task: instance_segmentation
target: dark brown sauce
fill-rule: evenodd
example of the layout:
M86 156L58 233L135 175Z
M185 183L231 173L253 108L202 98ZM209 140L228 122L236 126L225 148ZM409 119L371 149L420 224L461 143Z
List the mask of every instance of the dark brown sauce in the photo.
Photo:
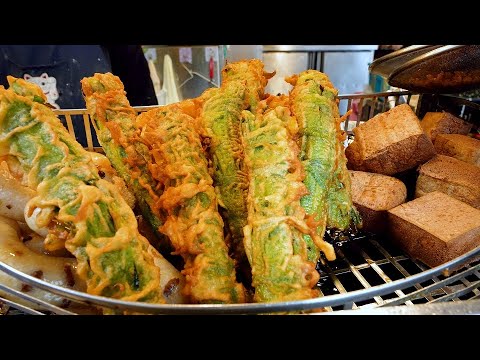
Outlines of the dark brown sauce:
M339 247L343 246L348 243L355 241L359 241L369 237L372 234L357 228L354 225L343 231L335 229L327 229L325 233L325 241L331 243L334 247Z
M320 279L317 284L317 286L325 296L338 294L339 290L335 286L329 274L340 270L339 277L341 277L342 269L348 269L348 265L341 255L340 257L337 250L341 247L342 253L347 254L347 257L350 261L357 253L360 258L360 249L365 242L373 237L375 235L352 226L344 231L342 231L335 229L327 229L325 233L324 240L332 244L336 252L337 256L335 260L331 261L326 260L326 259L322 253L316 267L320 275Z

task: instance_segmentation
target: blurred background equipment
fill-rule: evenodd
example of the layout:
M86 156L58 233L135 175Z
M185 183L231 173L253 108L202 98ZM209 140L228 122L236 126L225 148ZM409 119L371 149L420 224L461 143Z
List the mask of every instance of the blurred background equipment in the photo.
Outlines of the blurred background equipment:
M213 45L180 47L174 46L150 45L143 45L144 51L148 53L153 52L155 56L155 68L159 75L163 73L164 56L168 54L171 59L177 85L178 94L180 99L198 97L207 87L218 86L221 81L221 69L226 61L231 62L247 59L256 58L264 62L266 71L270 72L276 70L276 74L269 82L265 92L272 94L287 93L291 90L292 86L284 81L284 77L310 69L318 70L327 74L341 95L359 92L370 92L370 74L368 68L374 57L374 52L380 47L376 45ZM341 103L340 113L346 112L346 104ZM162 85L164 80L161 76Z
M165 100L164 94L162 91L161 81L155 66L156 57L156 53L153 49L149 49L144 52L145 57L147 60L148 66L156 97L159 105L164 104Z
M378 45L265 45L263 48L263 60L265 64L266 71L271 71L276 69L277 73L275 77L270 80L265 92L273 94L282 93L287 93L292 87L283 81L284 77L309 69L314 69L323 72L328 75L335 87L339 90L339 94L352 94L358 92L365 92L369 85L369 75L368 66L373 61L374 55L374 51L378 49ZM346 105L340 104L340 113L346 112Z
M369 71L373 74L379 75L387 79L393 71L408 61L428 52L441 46L442 45L413 45L397 49L384 49L382 45L375 53L374 60L369 67Z
M205 90L210 87L217 87L221 80L221 69L225 63L226 45L184 46L148 45L143 45L145 56L151 58L154 65L154 68L160 78L162 89L160 94L159 103L163 101L164 96L166 101L161 104L166 104L186 98L194 98L199 96Z

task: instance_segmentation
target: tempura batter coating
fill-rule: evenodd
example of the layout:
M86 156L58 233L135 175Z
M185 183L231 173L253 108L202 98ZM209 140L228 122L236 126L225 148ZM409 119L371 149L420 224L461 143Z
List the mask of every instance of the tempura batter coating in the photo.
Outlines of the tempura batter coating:
M254 300L258 302L285 301L306 299L318 296L319 292L314 288L320 276L315 268L316 263L308 260L307 245L303 238L303 234L309 234L313 237L317 236L314 228L310 228L306 221L306 214L300 203L300 198L308 193L307 188L302 182L305 174L298 158L298 147L295 141L298 129L295 118L291 116L289 108L283 104L289 99L272 97L265 101L260 102L258 112L254 115L248 111L244 111L244 124L243 129L245 152L245 162L249 180L248 203L248 225L244 227L245 239L245 249L252 268L252 284L255 289Z
M327 227L333 229L344 231L350 228L355 231L356 229L361 227L362 221L360 214L353 204L351 188L351 179L346 166L347 161L346 158L343 143L338 140L336 147L336 155L337 161L335 170L333 174L332 184L329 190L328 197L328 204Z
M349 226L359 221L359 216L354 207L351 199L350 180L346 167L346 163L339 124L340 120L336 98L338 92L325 74L314 70L308 70L286 80L294 86L290 94L292 109L299 123L301 136L300 141L301 150L300 157L304 165L307 174L304 182L310 193L301 199L302 205L311 217L310 221L317 227L317 233L320 237L324 236L327 226L344 230ZM323 244L315 243L323 251L329 260L336 259L332 248ZM318 260L319 252L311 251L309 259ZM311 244L311 239L306 235L305 240Z
M262 62L256 59L245 61L241 61L227 64L222 71L223 78L221 87L217 89L210 89L200 97L201 109L200 117L204 128L205 134L210 140L210 149L209 154L213 162L213 180L217 191L219 203L226 211L231 237L231 245L235 259L240 264L248 264L243 243L243 228L247 223L247 215L246 200L248 184L244 169L244 155L241 137L241 111L246 110L254 111L258 103L264 96L264 89L269 77L274 76L264 72Z
M254 113L255 113L258 102L264 98L264 90L269 78L270 78L276 73L265 73L262 61L255 59L240 61L226 64L222 71L222 86L230 82L242 82L246 84L245 95L245 102L246 106L245 109L249 110Z
M243 100L245 89L244 84L238 85L232 83L221 88L210 91L208 100L203 104L202 113L202 120L206 133L210 140L210 152L212 159L214 172L213 177L217 192L219 204L227 210L228 223L232 236L232 245L236 259L244 259L243 234L243 228L246 224L246 192L248 185L244 170L243 158L244 158L240 134L240 116L244 107Z
M161 293L159 269L154 265L153 256L148 252L149 242L137 232L137 221L132 211L112 184L100 178L88 152L68 133L54 113L46 106L38 102L44 98L40 88L23 80L9 77L10 89L0 88L0 156L6 155L17 159L25 175L26 185L37 191L37 195L26 204L31 208L39 208L43 211L37 218L37 225L49 227L49 233L45 242L64 243L66 248L78 259L78 275L86 281L88 293L126 300L165 303Z
M101 74L97 73L92 77L82 78L81 83L87 107L96 128L97 137L105 153L112 165L123 179L134 194L139 208L143 215L151 225L154 231L158 231L162 224L161 215L154 205L159 196L155 190L157 182L151 177L146 165L151 162L151 156L146 145L141 142L137 134L137 130L135 126L136 113L129 103L122 83L118 77L110 73Z
M228 249L224 240L223 229L224 223L218 211L217 200L212 178L209 174L208 165L196 126L196 120L183 110L189 107L190 100L145 112L138 117L137 124L141 129L142 139L150 146L153 160L148 169L163 188L163 193L158 200L158 207L168 215L161 231L170 238L176 253L181 255L186 263L183 272L186 276L186 294L191 296L193 303L236 303L245 301L244 286L236 282L234 262L228 255Z
M339 114L338 103L338 91L333 85L327 75L317 71L311 70L299 77L299 83L311 80L316 82L322 91L322 96L328 99L331 107L331 113L335 122L336 134L335 157L336 161L331 186L328 193L328 204L327 227L343 231L351 227L355 228L361 226L361 219L359 213L356 209L353 204L351 193L351 180L346 166L347 160L345 154L345 148L343 144L345 140L345 133L340 129L341 118Z

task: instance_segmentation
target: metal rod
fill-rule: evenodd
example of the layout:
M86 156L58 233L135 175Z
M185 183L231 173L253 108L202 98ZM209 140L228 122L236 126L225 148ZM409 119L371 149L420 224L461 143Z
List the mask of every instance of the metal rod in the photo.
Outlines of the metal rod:
M410 105L410 101L411 101L412 94L408 94L407 98L406 103Z
M432 291L457 280L462 277L474 272L476 269L480 268L480 264L475 267L476 268L466 270L466 271L457 274L443 280L427 286L420 290L411 293L402 298L395 299L387 302L382 306L389 306L402 304L406 300L411 300L421 295L423 296L423 293Z
M358 113L356 123L356 127L358 127L359 126L362 119L363 113L363 99L360 99L358 105Z
M424 270L428 269L424 264L412 258L411 261L422 271L426 271ZM438 289L438 291L443 291L444 294L447 294L451 292L451 290L448 287L444 288ZM431 280L434 282L439 282L441 281L438 277L434 276L432 276ZM439 294L434 294L437 295Z
M375 97L390 96L403 95L407 95L411 93L410 91L398 91L390 92L386 91L388 92L381 92L365 94L342 94L338 95L339 100L340 99L358 99Z
M346 262L350 269L352 274L353 274L362 285L362 286L367 289L372 287L371 286L368 282L363 276L349 260L348 260L340 249L337 249L337 254ZM378 296L374 296L373 298L377 304L381 304L384 302L382 298Z
M372 104L369 112L368 119L365 120L371 119L374 115L374 113L376 106L378 98L376 97L373 98L373 102Z
M382 279L385 283L388 283L392 281L383 271L377 263L371 259L367 253L362 249L359 249L362 256L365 260L370 266ZM400 290L395 290L395 294L400 297L406 295ZM410 301L409 301L405 304L409 305L413 305L414 304Z
M431 303L448 301L449 300L453 300L454 298L458 298L470 292L475 289L477 289L480 285L480 281L476 281L470 285L456 292L446 295L443 296L433 300Z
M465 278L460 279L460 281L466 286L464 287L468 287L470 286L472 282ZM480 291L476 288L472 289L472 291L475 295L476 295L480 294ZM480 279L480 276L478 276L478 271L476 271L471 275L477 275L477 279ZM470 265L468 265L467 268L470 268Z
M324 307L324 310L330 312L334 311L332 310L334 309L330 306L326 306L328 307ZM320 296L322 296L322 297L326 295L320 290L322 289L319 289L319 290Z
M84 125L86 133L87 144L87 148L89 151L93 151L93 142L90 124L90 116L89 118L88 114L83 114Z
M344 124L344 130L348 137L349 131L349 123L351 114L347 116L345 121ZM352 99L348 99L347 106L347 112L351 109L352 101Z
M383 97L383 101L382 112L385 112L386 110L387 105L388 101L388 97Z
M399 272L406 278L410 276L412 275L406 271L397 260L393 257L376 241L372 239L370 239L370 243L372 243L389 261ZM422 288L424 287L419 284L414 284L413 286L418 290L424 289ZM430 301L433 300L433 297L429 296L425 297Z
M0 283L0 290L2 290L9 294L19 298L37 305L47 310L63 315L76 315L71 312L39 299L9 287L5 285Z
M348 267L337 269L336 270L332 270L332 274L339 275L340 275L351 272L349 271L351 270ZM367 263L364 264L360 264L355 266L357 270L362 270L371 266ZM382 259L375 262L379 265L389 264L387 263L391 262L387 259ZM403 256L399 256L398 258L397 256L397 260L404 260L408 259L407 257Z
M326 268L328 276L329 276L333 283L335 287L339 292L340 294L344 294L348 293L347 291L341 282L338 278L335 273L335 271L332 271L331 267L329 266L328 262L323 259L319 259L322 263L322 265ZM348 309L357 308L356 304L352 302L349 302L344 304L344 309Z
M73 137L75 137L75 132L73 124L71 117L71 114L67 113L65 113L65 117L67 125L68 130L70 134L72 134Z
M45 315L45 314L33 309L7 299L0 297L0 301L8 305L13 308L20 310L26 313L26 314L35 315Z

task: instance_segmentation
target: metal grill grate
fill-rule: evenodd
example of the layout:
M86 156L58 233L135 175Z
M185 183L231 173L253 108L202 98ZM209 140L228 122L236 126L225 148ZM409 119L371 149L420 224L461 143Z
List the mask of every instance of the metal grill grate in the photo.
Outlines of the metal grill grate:
M409 257L398 249L389 244L388 239L377 239L373 236L369 236L362 239L350 242L337 249L337 260L331 262L321 261L318 267L320 274L319 288L324 296L346 293L357 290L367 289L424 272L429 268L422 263ZM397 289L390 293L357 302L348 302L344 304L326 308L327 311L333 311L375 306L411 305L444 301L457 301L480 298L480 260L466 265L463 269L450 276L433 276L427 280L413 285L403 290Z

